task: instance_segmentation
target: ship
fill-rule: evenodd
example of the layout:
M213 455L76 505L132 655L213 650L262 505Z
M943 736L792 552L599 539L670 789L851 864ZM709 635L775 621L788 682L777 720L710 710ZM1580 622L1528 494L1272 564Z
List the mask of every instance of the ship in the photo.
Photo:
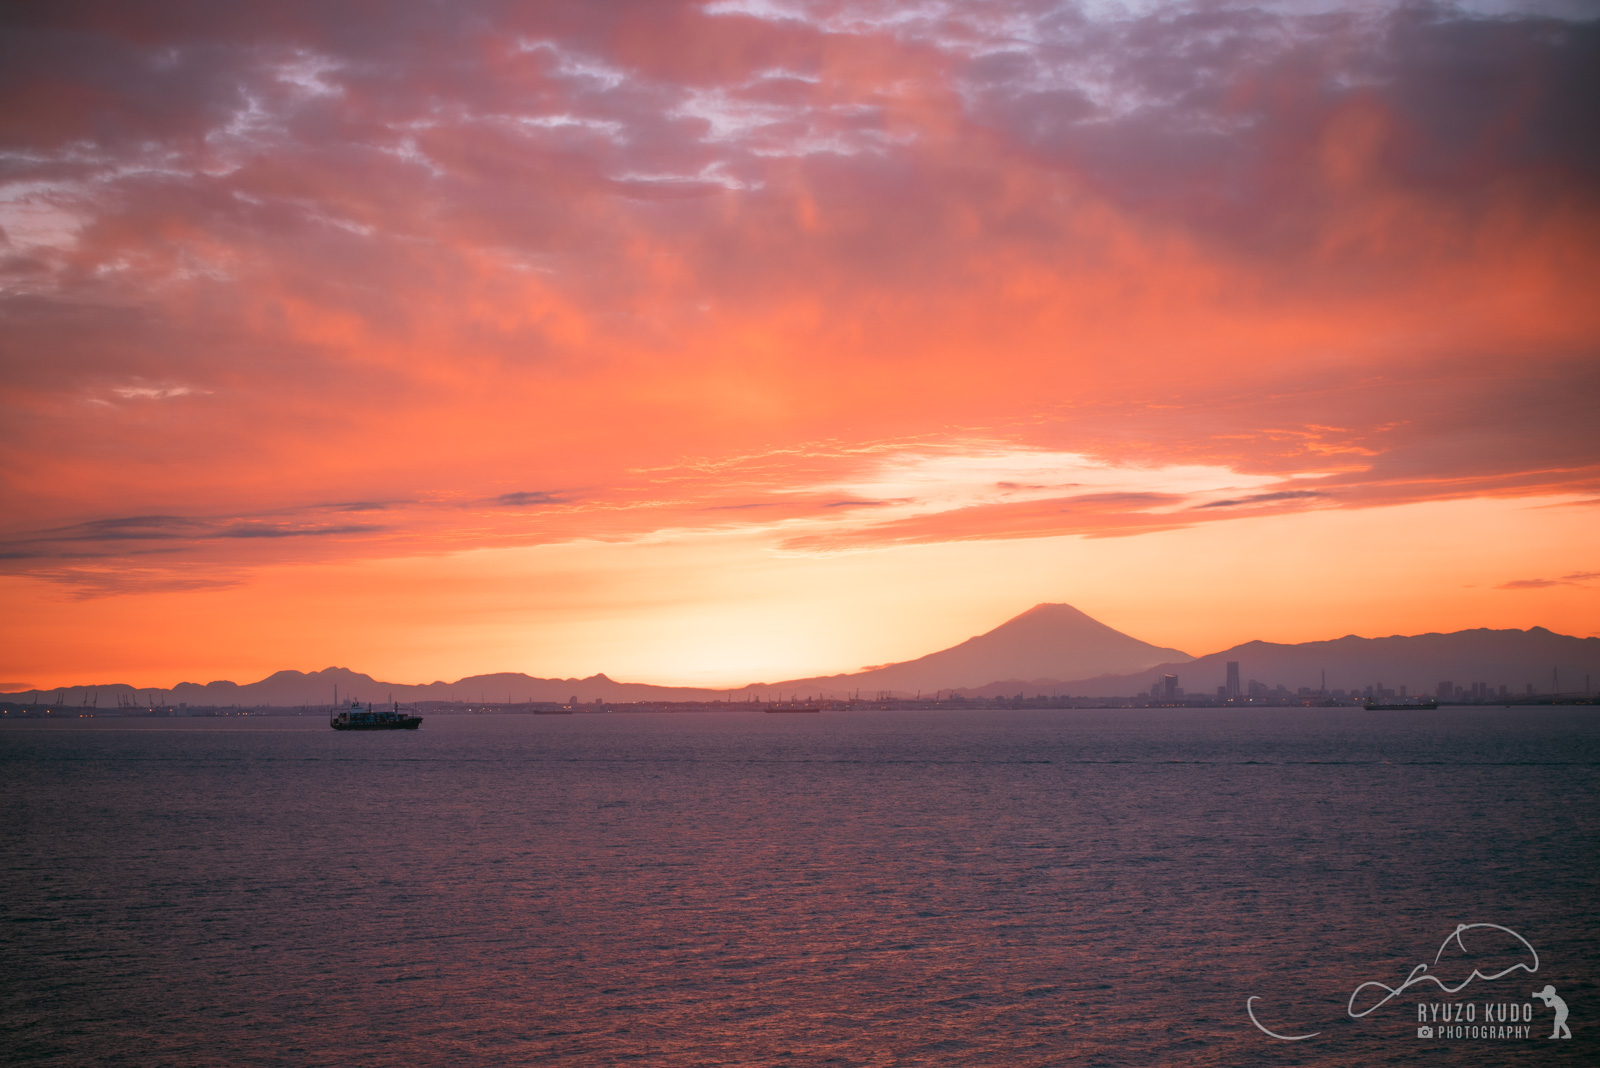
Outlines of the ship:
M330 726L336 730L416 730L422 721L422 717L400 712L397 702L391 710L375 710L370 703L364 709L358 701L352 700L348 708L330 715Z
M767 714L778 713L819 713L825 710L843 709L847 706L840 702L823 699L815 701L791 700L787 702L779 701L769 704L764 710Z

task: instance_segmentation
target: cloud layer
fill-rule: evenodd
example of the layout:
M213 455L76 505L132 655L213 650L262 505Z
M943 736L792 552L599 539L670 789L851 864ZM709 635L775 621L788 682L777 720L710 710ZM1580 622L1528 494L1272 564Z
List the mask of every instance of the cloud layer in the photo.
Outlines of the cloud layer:
M786 554L1045 535L1128 536L1286 512L1486 496L1600 499L1600 301L1599 24L1532 12L1483 15L1438 5L1317 9L1219 4L1123 9L1041 3L650 2L598 4L330 5L12 4L0 25L0 486L0 568L51 578L88 594L229 584L246 567L754 527Z

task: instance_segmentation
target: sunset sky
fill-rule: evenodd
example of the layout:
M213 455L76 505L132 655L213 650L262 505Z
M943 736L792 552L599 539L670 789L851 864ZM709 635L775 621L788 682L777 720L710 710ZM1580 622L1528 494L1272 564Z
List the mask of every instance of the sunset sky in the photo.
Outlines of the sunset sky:
M1095 4L749 0L533 3L75 2L7 4L0 39L0 689L118 681L151 686L340 665L405 683L500 670L709 685L771 681L910 658L961 641L1043 601L1065 601L1140 639L1201 654L1254 638L1280 641L1538 624L1579 637L1600 634L1600 12L1587 4Z

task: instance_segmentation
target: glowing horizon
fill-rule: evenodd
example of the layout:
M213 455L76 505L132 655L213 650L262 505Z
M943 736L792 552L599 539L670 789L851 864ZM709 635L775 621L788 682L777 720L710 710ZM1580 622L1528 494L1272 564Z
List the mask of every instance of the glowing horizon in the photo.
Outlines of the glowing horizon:
M1202 654L1240 643L1531 625L1600 635L1600 556L1591 532L1600 500L1600 148L1590 122L1600 23L1562 6L1211 5L1142 7L724 1L510 9L396 4L381 23L336 6L287 4L270 12L87 4L5 23L17 62L0 83L0 267L3 680L160 685L340 665L400 683L502 671L721 686L834 673L923 655L984 631L1039 602L1064 601L1141 640Z

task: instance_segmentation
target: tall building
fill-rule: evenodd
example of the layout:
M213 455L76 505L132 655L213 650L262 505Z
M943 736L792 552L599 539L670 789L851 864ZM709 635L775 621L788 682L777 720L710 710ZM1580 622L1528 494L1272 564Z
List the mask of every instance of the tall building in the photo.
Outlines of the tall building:
M1177 688L1178 676L1171 674L1165 674L1162 679L1164 699L1170 701L1175 700L1177 696Z
M1230 698L1235 698L1241 696L1240 675L1240 666L1238 661L1229 661L1226 665L1226 695Z

